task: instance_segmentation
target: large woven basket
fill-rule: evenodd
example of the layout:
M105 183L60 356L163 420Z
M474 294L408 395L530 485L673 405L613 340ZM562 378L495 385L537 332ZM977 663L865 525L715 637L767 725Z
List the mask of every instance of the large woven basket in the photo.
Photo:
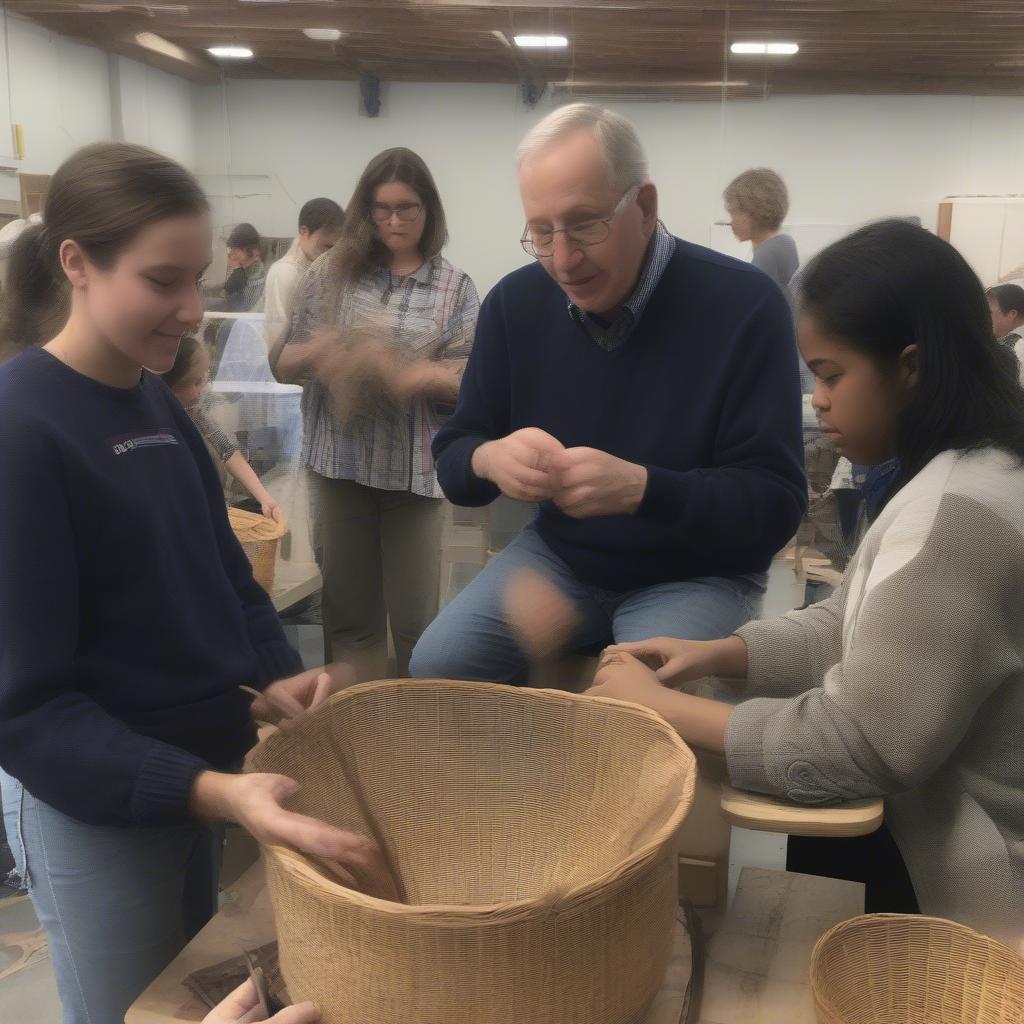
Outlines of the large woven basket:
M228 512L229 522L252 566L255 579L265 589L269 591L272 587L275 573L277 548L280 539L288 530L287 524L282 517L281 522L239 508L229 507Z
M810 977L819 1019L823 1024L1020 1024L1024 1019L1024 959L1004 945L965 926L943 919L914 915L876 914L855 917L834 927L820 938L812 953Z
M378 836L399 878L407 903L388 902L344 888L304 856L278 846L264 850L284 976L293 999L313 999L327 1024L621 1024L639 1020L662 983L672 944L677 898L676 835L693 799L696 769L693 754L659 717L634 705L558 692L456 682L404 681L366 684L342 692L287 731L272 736L252 751L245 769L288 774L303 787L288 806L339 826Z

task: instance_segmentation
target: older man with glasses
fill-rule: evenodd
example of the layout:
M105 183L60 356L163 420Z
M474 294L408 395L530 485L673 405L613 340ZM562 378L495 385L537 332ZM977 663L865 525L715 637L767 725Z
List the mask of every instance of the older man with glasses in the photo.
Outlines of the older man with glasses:
M751 266L674 237L658 222L657 193L632 123L597 106L576 103L553 112L526 136L519 152L519 184L527 222L521 244L538 262L507 275L485 300L455 413L434 443L439 482L452 503L484 506L500 495L541 506L536 517L438 617L419 642L412 659L413 676L525 683L528 661L503 615L506 585L519 569L529 568L548 578L574 606L579 624L571 642L580 649L663 636L709 641L729 634L759 612L771 558L793 536L806 505L797 363L790 309L775 283Z

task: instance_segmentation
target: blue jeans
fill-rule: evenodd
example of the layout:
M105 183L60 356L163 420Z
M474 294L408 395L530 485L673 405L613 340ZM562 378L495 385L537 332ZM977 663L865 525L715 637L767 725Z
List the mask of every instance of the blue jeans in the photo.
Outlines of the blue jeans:
M534 526L527 527L444 609L423 635L412 654L410 673L414 678L443 678L517 684L526 683L528 661L505 623L502 595L509 577L515 571L526 567L547 576L576 606L582 622L570 645L576 650L665 636L704 641L724 637L759 614L767 577L711 577L661 584L629 592L612 591L580 582L562 560L544 543Z
M4 821L17 870L28 887L36 913L45 931L63 1010L63 1024L122 1024L128 1008L216 911L219 828L201 824L141 829L89 825L76 821L34 798L18 781L0 772Z

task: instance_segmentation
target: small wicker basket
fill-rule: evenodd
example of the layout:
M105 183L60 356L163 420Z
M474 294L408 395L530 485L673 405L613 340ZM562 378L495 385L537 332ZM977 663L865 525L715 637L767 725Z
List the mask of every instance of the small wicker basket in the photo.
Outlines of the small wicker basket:
M228 507L228 516L231 527L252 565L254 577L265 590L270 590L274 580L277 549L279 540L287 531L288 527L283 517L279 522L264 516L233 507Z
M891 914L874 914L855 917L832 928L819 939L811 956L810 979L818 1016L822 1024L1020 1024L1024 1019L1024 959L1008 947L961 924L934 917Z
M378 838L407 902L390 902L343 887L305 856L279 846L262 850L277 926L282 968L292 999L316 1001L326 1024L636 1024L661 987L671 951L677 910L677 834L693 800L696 775L695 757L666 723L648 710L621 702L552 691L470 683L419 680L368 684L348 689L251 751L245 770L287 774L302 786L288 808Z

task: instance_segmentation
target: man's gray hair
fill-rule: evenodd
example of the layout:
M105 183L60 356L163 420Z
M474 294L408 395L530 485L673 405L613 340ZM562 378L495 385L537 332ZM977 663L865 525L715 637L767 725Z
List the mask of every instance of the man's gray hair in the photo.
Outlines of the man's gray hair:
M556 109L531 129L522 140L517 153L517 163L521 165L524 160L550 145L580 131L591 130L597 139L606 163L612 187L622 192L648 179L647 159L635 128L628 119L612 111L594 104L576 103Z

